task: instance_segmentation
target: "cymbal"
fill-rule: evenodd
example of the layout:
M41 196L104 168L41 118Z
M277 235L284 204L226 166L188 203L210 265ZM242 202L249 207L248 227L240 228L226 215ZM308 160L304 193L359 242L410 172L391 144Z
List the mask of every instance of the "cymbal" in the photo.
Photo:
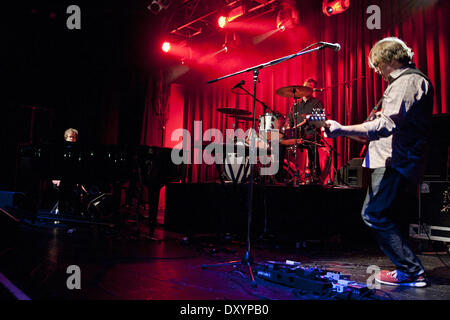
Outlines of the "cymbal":
M299 145L304 143L304 139L299 138L297 139L285 139L280 141L280 144L284 146L288 146Z
M233 115L228 115L231 117L235 118L240 121L252 121L253 119L253 117L249 116Z
M287 87L282 87L276 90L276 94L277 94L283 97L290 98L300 98L304 96L308 96L308 95L312 94L313 90L312 88L303 86L285 86Z
M236 108L218 108L217 111L228 115L232 115L237 116L235 115L246 116L251 115L252 113L248 111L242 109Z

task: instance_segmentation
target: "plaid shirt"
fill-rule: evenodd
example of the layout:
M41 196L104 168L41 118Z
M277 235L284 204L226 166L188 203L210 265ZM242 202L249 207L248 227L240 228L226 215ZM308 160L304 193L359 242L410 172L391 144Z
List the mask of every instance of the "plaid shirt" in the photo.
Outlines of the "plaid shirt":
M363 166L372 169L391 166L413 182L418 183L423 175L425 156L431 127L433 104L433 88L430 82L422 76L416 73L401 75L414 67L409 66L393 71L389 76L389 85L384 92L381 111L376 113L376 118L363 124L368 131L369 145Z

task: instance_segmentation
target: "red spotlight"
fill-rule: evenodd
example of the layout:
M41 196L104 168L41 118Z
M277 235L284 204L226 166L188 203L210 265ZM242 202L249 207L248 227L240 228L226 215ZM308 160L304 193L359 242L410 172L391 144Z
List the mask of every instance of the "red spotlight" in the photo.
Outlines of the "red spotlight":
M341 13L345 11L349 8L350 4L350 0L324 0L323 3L323 13L328 16L335 15Z
M163 52L168 53L170 51L171 47L171 46L170 42L167 42L167 41L163 43L162 46L162 51L165 51Z
M228 18L224 16L220 16L218 19L218 24L220 28L224 28L228 22Z

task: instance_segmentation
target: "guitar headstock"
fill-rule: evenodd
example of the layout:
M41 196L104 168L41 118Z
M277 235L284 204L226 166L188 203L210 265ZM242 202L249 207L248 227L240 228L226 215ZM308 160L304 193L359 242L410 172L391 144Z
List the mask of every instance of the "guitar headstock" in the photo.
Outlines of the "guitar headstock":
M312 113L306 116L306 120L308 121L309 125L315 128L327 127L325 121L327 120L326 117L325 110L321 108L316 108L312 110Z

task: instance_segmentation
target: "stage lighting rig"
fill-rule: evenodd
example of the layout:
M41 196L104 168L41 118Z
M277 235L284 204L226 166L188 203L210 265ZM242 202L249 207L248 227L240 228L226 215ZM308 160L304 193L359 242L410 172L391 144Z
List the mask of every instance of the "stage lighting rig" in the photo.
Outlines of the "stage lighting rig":
M324 0L323 3L323 13L328 16L339 14L345 11L349 8L350 4L350 0Z
M238 48L240 45L240 39L237 33L236 32L232 32L230 33L226 33L225 36L225 40L223 46L223 51L224 51L227 53L231 48L232 50Z

